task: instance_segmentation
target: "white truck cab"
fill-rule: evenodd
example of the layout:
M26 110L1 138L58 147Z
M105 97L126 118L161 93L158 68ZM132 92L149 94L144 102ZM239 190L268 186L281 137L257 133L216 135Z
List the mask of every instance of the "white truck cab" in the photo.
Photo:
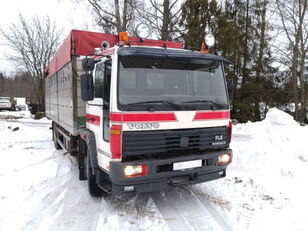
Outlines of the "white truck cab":
M0 110L11 110L13 109L12 106L10 99L10 97L0 97Z

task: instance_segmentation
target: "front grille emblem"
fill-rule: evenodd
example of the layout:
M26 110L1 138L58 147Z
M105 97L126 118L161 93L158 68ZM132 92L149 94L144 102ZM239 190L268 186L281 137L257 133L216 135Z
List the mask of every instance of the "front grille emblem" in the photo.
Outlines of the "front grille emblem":
M224 139L223 135L215 135L215 139L213 140L218 141L222 141Z

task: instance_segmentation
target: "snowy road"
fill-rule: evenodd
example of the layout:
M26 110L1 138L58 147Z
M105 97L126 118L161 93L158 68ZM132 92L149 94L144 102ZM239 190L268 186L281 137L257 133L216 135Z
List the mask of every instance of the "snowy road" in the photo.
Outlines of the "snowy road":
M112 196L106 198L96 199L89 196L86 182L78 180L78 169L67 155L63 156L63 151L54 149L51 139L50 121L44 120L34 121L26 113L22 119L12 120L0 120L0 186L0 230L133 230L168 230L172 231L185 230L220 230L224 231L253 230L278 230L273 227L279 227L279 230L304 230L308 223L304 211L305 207L301 201L306 200L307 190L301 187L306 180L302 175L307 174L307 144L295 143L291 139L287 141L282 131L276 126L273 130L281 134L278 141L271 137L255 134L257 126L252 123L245 125L235 126L235 134L233 138L233 148L237 154L229 171L229 176L220 180L192 186L175 188L168 191L118 197ZM287 159L278 166L272 166L277 157L266 154L277 151ZM282 144L288 142L298 149L292 149L294 158ZM293 134L308 132L307 127L303 128L297 127ZM265 144L257 152L255 147L259 146L258 142ZM263 129L269 133L272 128L268 126ZM246 166L253 160L255 165ZM290 133L290 126L285 133ZM255 146L252 140L256 142Z
M31 121L15 121L6 123L12 128L8 131L13 139L1 139L1 156L12 161L8 166L0 171L0 183L5 189L1 191L1 197L0 230L126 230L169 230L173 231L184 230L232 230L218 219L213 217L213 211L209 211L208 207L199 199L202 195L196 196L192 188L187 187L177 188L163 192L140 194L142 195L116 197L112 196L100 199L91 198L88 193L86 181L79 181L77 167L67 156L63 156L63 152L55 150L51 139L50 123ZM219 213L216 208L211 207L215 214ZM11 131L18 126L18 131ZM14 160L18 161L14 167ZM28 136L23 134L27 132Z

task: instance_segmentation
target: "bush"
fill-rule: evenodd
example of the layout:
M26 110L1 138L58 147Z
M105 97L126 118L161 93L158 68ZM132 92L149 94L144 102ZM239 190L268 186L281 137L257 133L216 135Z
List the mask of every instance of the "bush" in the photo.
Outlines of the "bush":
M44 117L45 117L45 113L43 112L36 112L34 118L34 119L38 120Z

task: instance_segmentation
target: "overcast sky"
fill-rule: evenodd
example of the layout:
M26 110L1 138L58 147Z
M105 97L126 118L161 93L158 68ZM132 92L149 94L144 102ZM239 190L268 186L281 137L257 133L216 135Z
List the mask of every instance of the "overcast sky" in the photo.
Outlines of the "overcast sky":
M91 12L83 5L77 5L71 0L6 0L1 2L0 13L0 27L5 30L9 25L12 22L17 20L19 12L23 13L25 17L38 16L43 16L48 15L51 19L56 21L58 26L64 29L63 35L66 36L68 35L71 29L86 29L90 30L95 31L94 23L92 19ZM2 38L0 41L0 71L4 71L8 74L16 69L10 62L6 60L6 56L5 54L9 52L8 47L4 46L5 40L4 42Z

